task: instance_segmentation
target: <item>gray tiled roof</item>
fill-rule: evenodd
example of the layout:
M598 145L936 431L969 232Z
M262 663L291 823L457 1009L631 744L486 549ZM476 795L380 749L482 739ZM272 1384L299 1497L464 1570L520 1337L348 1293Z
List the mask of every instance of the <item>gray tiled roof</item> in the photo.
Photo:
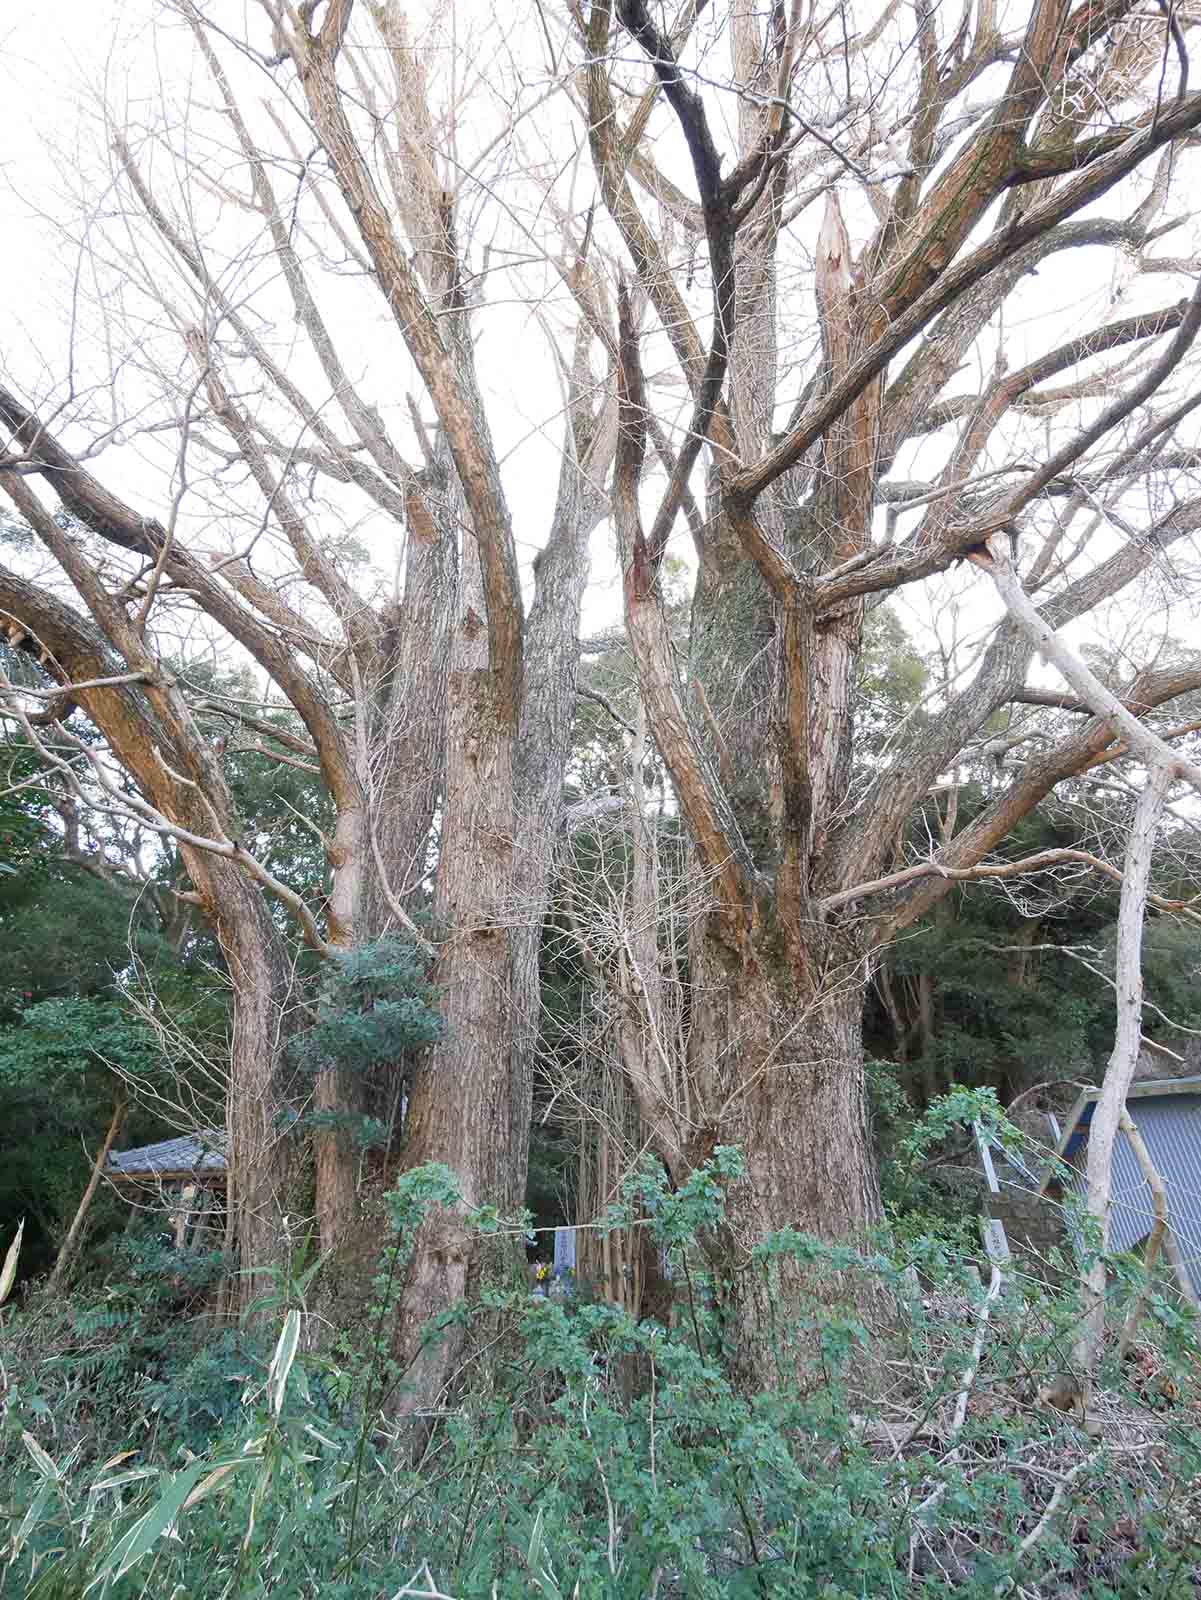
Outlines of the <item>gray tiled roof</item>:
M194 1133L123 1152L110 1154L105 1170L114 1175L131 1176L148 1176L168 1172L224 1172L226 1168L227 1135L223 1130L203 1129Z

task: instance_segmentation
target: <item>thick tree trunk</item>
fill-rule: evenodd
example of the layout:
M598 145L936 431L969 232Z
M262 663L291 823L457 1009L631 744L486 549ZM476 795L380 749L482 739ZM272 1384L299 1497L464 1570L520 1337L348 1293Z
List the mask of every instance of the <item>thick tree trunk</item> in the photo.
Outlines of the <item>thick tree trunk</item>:
M313 1139L314 1187L319 1240L323 1252L333 1252L352 1236L358 1215L358 1184L359 1152L350 1122L360 1111L363 1087L353 1074L337 1066L327 1066L318 1073L311 1104L317 1117L322 1119Z
M514 1132L509 1103L512 885L513 881L513 768L515 720L496 673L489 669L480 613L479 562L471 548L463 559L464 578L450 672L445 802L434 905L434 933L441 942L433 979L441 994L444 1035L418 1065L409 1102L403 1156L404 1168L442 1162L458 1179L463 1205L436 1210L421 1226L400 1293L392 1350L406 1374L390 1405L396 1414L412 1418L431 1411L454 1382L463 1345L462 1329L450 1328L439 1342L420 1348L423 1327L464 1300L480 1261L478 1240L464 1212L513 1188Z
M292 968L264 896L237 868L201 854L188 861L214 926L227 964L233 998L227 1116L229 1137L227 1238L236 1252L241 1271L233 1299L244 1310L269 1284L268 1272L284 1263L288 1249L288 1218L298 1200L289 1193L293 1165L287 1115L290 1077L283 1055L291 1028Z
M753 1265L749 1253L769 1233L791 1228L834 1244L861 1244L883 1215L868 1124L862 1031L865 992L861 960L841 962L826 991L804 1000L791 977L765 961L731 972L723 946L708 944L698 986L694 980L692 1054L693 1083L703 1086L702 1127L689 1154L694 1167L718 1145L738 1146L746 1169L729 1190L725 1226L709 1244L725 1318L728 1355L738 1382L751 1391L795 1380L797 1357L811 1357L812 1349L793 1347L793 1330L803 1302L840 1303L869 1315L881 1302L869 1280L817 1271L784 1255Z

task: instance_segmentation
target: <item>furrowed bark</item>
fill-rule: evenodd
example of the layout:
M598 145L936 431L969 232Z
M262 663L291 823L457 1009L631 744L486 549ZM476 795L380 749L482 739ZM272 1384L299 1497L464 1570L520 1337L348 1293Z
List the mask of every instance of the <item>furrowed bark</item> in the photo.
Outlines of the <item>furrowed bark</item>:
M438 1209L421 1225L399 1297L392 1350L407 1375L389 1402L396 1416L414 1422L418 1444L429 1425L420 1421L441 1405L456 1383L466 1335L462 1325L448 1327L440 1339L422 1349L422 1328L467 1300L482 1265L480 1243L466 1220L465 1210L514 1195L515 1181L507 1019L512 990L513 780L514 743L504 680L489 666L489 646L480 611L484 603L480 562L469 536L465 545L450 660L444 812L432 920L440 950L431 979L440 993L445 1035L418 1063L409 1100L403 1156L406 1168L437 1162L447 1165L459 1180L462 1205Z

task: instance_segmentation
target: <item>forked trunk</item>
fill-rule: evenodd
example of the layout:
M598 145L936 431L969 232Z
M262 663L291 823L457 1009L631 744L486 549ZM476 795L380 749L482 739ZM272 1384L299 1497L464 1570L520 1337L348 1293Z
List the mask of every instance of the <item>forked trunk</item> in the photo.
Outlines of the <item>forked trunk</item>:
M464 552L456 626L451 639L445 754L446 785L439 841L433 923L443 943L433 980L441 989L445 1034L417 1072L409 1108L403 1164L445 1163L457 1177L466 1207L486 1202L511 1216L525 1201L535 1053L540 1017L539 949L563 804L563 780L572 742L580 606L587 572L587 539L605 504L581 463L596 467L590 411L575 419L565 456L550 537L535 566L536 590L524 631L519 695L482 630L487 601L480 560L468 542ZM505 1269L506 1246L485 1251L458 1210L444 1210L426 1220L403 1287L394 1351L409 1370L407 1390L396 1399L402 1415L429 1409L453 1382L463 1343L461 1331L447 1330L440 1343L419 1350L422 1326L472 1294L486 1271ZM576 363L586 371L587 338L580 343Z

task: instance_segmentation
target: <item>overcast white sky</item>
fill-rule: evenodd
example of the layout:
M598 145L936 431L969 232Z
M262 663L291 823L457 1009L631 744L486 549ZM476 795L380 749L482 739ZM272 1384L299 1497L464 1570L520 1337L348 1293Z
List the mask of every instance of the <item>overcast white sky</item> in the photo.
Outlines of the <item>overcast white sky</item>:
M155 0L44 0L6 15L0 25L0 91L6 111L0 172L0 290L6 310L0 329L0 362L9 357L17 379L32 373L31 351L40 351L48 375L62 363L74 254L57 242L50 218L69 202L81 138L95 146L96 132L86 113L87 90L106 79L120 97L157 93L156 74L170 79L181 61L170 37L154 31ZM525 311L518 308L488 326L485 370L501 403L493 408L525 561L531 559L545 532L554 478L559 395L542 336ZM1116 281L1109 261L1094 253L1064 257L1027 285L1005 318L1005 340L1011 368L1053 343L1115 315L1115 291L1122 293L1122 310L1171 298L1167 281L1134 280L1121 266ZM962 570L933 589L909 592L898 604L908 626L923 634L936 625L946 638L958 596L960 633L975 635L996 611L990 584L969 569ZM597 538L594 586L587 605L586 627L612 620L619 604L607 533ZM138 475L137 464L118 463L126 493ZM377 335L373 323L357 329L366 350ZM971 390L979 373L963 372L959 387ZM678 550L687 551L681 526Z

